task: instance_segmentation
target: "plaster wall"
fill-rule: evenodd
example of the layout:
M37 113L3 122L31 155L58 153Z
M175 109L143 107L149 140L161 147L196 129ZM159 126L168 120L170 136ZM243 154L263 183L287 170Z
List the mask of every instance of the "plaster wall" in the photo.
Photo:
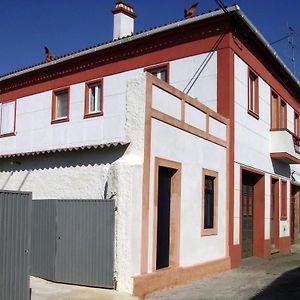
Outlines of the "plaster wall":
M265 239L269 239L270 235L270 184L269 176L272 175L278 178L283 178L289 182L291 173L289 164L279 162L270 158L270 153L274 144L274 139L278 136L285 136L285 132L270 132L270 110L271 88L263 79L259 77L259 120L248 113L248 65L235 54L234 61L234 68L235 118L235 192L234 213L235 217L234 228L234 243L239 244L239 223L237 220L237 213L239 209L240 195L240 178L239 166L246 166L265 172ZM280 237L286 236L289 231L289 191L288 194L288 220L280 221ZM288 128L294 133L293 121L294 123L294 112L292 107L288 104L287 111L287 122ZM288 145L285 143L277 143L277 145Z
M153 205L155 195L153 194L154 186L154 161L155 157L166 159L182 163L181 192L180 237L180 266L188 266L205 262L216 259L225 257L226 253L226 232L227 228L226 215L226 149L222 147L181 130L154 119L152 119L150 179L150 219L149 236L150 240L149 247L149 271L151 271L153 250ZM218 234L209 236L201 236L200 230L201 226L202 180L202 168L206 168L218 172L219 176L218 197Z

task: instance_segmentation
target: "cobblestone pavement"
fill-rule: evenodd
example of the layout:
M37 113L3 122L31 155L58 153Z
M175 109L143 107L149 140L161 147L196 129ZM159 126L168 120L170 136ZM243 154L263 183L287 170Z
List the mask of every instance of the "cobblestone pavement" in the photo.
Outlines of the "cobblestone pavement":
M170 300L209 300L214 299L219 300L232 299L236 300L241 299L265 300L270 299L274 300L278 299L282 300L291 299L300 299L300 247L294 247L291 255L281 256L275 256L268 260L253 257L243 260L241 267L226 272L215 276L171 289L161 292L156 293L146 299L149 300L159 300L163 299Z

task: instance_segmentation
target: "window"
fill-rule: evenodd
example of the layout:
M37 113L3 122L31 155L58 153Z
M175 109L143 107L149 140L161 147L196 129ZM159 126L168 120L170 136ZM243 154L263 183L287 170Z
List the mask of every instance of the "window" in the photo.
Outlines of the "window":
M98 81L93 81L86 83L85 96L85 118L99 116L103 115L103 80L96 80Z
M287 106L284 100L281 99L280 104L280 109L279 124L279 128L284 129L287 127Z
M271 103L271 128L274 129L279 128L279 119L278 108L279 100L278 95L274 92L272 92Z
M150 73L160 79L166 82L169 82L169 64L164 64L166 65L161 65L148 68L145 68L144 71L146 71Z
M259 102L258 83L258 77L254 72L249 70L248 87L248 112L255 117L258 118L259 112Z
M282 180L281 183L281 220L286 220L287 218L287 182Z
M279 97L276 93L272 91L271 104L271 129L286 129L287 127L287 106L285 101Z
M218 173L210 170L203 169L203 182L202 189L203 187L202 200L202 218L201 235L210 235L217 234L217 218L218 196Z
M53 92L52 101L52 123L57 123L69 121L69 101L70 103L69 96L69 88L65 89L59 90Z
M2 137L6 136L10 136L15 134L15 128L16 108L16 101L11 101L3 103L2 102L1 109L1 117L0 134Z

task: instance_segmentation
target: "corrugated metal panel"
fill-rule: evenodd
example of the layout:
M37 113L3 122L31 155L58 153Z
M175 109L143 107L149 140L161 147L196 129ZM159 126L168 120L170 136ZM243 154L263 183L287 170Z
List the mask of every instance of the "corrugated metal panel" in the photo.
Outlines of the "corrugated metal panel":
M56 200L50 200L38 201L32 200L32 214L31 233L33 238L31 240L30 273L31 275L43 278L54 278L55 274L56 241L56 235L57 231L56 224Z
M114 256L114 200L109 200L35 200L33 209L36 210L33 215L41 214L45 217L40 218L36 217L32 221L36 223L33 227L33 239L32 246L40 250L32 249L32 253L35 253L39 258L32 256L32 274L38 273L34 268L38 268L41 277L54 281L92 286L112 288L113 284ZM53 209L48 210L45 203L51 201L56 205L55 213L57 215L53 217ZM47 238L47 229L52 235L55 230L55 249L53 249L53 238ZM51 266L47 263L42 263L37 267L37 261L41 261L46 256L50 256L46 260L53 265ZM43 247L39 246L38 243L44 243ZM35 204L37 202L41 202L40 206ZM56 225L51 220L55 219ZM41 227L43 232L38 232ZM55 256L55 262L53 262L53 256ZM41 208L44 212L40 212ZM50 247L46 246L50 243Z
M0 255L0 299L11 300L29 300L29 257L30 229L31 197L31 193L16 192L8 191L0 191L0 238L1 242Z

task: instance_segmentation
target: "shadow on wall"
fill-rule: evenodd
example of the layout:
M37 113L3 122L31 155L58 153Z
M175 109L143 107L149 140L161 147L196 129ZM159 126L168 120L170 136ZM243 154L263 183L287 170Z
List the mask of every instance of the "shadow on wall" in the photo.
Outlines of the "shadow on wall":
M271 299L300 299L300 267L299 267L285 273L278 278L265 288L259 293L255 296L251 298L252 300Z
M113 146L105 148L87 149L62 152L58 152L47 154L43 154L33 155L18 157L4 158L0 159L0 172L9 172L28 171L48 169L63 168L73 167L80 166L85 166L102 165L111 164L121 157L122 157L126 150L127 146Z
M280 162L273 159L272 158L272 163L274 171L274 173L275 173L282 176L290 178L291 176L291 170L290 165L283 163Z

